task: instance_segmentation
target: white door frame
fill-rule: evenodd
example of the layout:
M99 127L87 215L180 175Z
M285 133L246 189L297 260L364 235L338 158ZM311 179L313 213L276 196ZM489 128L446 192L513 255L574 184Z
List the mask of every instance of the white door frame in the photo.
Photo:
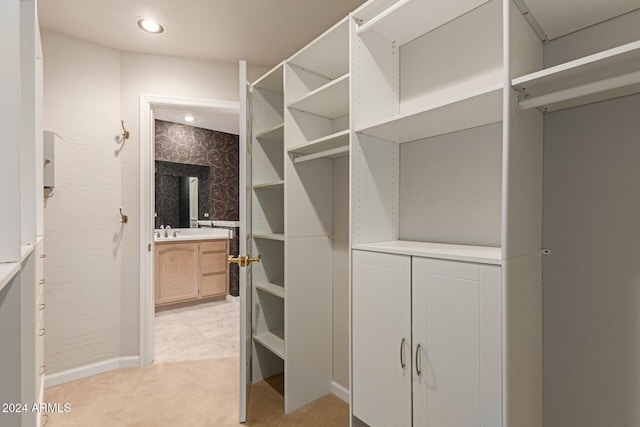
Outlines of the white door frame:
M154 272L153 254L154 250L154 223L153 219L155 190L154 189L154 163L155 157L152 127L152 110L157 107L204 109L225 114L239 114L239 102L233 101L177 97L140 94L140 101L140 192L140 289L140 366L152 364L154 356L153 323L155 311L153 278Z

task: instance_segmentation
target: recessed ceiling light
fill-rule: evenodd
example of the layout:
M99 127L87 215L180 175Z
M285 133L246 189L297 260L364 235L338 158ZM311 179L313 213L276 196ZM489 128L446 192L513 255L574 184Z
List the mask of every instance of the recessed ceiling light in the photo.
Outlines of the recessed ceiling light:
M163 25L152 19L148 18L139 18L137 21L138 26L143 30L150 33L157 34L164 32L164 28Z
M189 113L187 113L184 118L185 121L189 122L193 122L195 120L193 116Z

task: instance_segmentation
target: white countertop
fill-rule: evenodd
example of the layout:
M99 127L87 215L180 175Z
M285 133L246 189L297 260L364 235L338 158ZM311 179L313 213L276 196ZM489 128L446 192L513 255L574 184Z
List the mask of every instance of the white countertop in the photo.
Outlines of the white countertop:
M192 241L213 240L230 239L234 236L232 230L209 228L205 229L199 228L179 228L177 229L170 229L169 232L170 237L154 237L154 242L158 243L169 242L185 242ZM161 235L164 236L164 230L155 230L160 231ZM173 237L174 232L177 234L176 237Z

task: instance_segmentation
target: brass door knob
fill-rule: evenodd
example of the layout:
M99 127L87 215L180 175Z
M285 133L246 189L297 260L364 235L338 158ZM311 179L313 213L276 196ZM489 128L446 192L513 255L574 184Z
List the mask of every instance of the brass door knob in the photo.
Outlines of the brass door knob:
M236 257L230 256L228 258L228 262L229 264L234 263L238 265L240 267L245 267L247 264L246 259L247 261L247 257L245 256L240 256Z
M261 254L259 254L256 258L246 257L246 265L248 265L253 262L260 262L261 260Z

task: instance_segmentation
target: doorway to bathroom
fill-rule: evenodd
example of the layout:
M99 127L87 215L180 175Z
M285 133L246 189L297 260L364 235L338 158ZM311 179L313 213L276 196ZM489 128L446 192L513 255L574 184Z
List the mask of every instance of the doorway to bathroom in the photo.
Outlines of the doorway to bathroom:
M140 164L141 168L140 195L141 246L140 297L141 316L140 351L142 364L237 358L239 329L238 274L229 268L226 261L229 254L237 254L239 161L238 154L238 102L140 95Z

